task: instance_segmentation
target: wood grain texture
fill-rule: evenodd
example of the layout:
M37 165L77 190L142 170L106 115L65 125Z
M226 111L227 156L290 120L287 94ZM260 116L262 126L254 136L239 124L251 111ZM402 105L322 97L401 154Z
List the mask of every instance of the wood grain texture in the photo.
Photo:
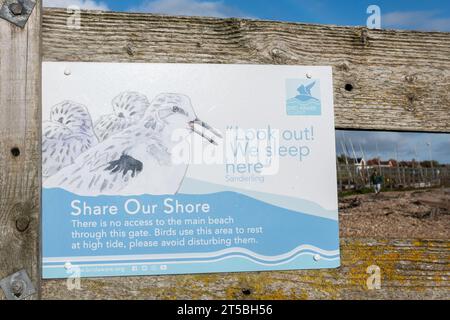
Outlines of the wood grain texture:
M41 84L41 2L38 1L24 29L18 27L6 21L0 19L0 173L0 279L25 268L36 288L40 287L39 252L40 206L40 172ZM0 289L0 299L4 297ZM33 297L38 298L39 294Z
M83 11L81 15L81 30L75 30L67 28L67 20L70 16L64 9L45 9L43 19L43 57L48 61L126 62L203 63L293 64L304 65L332 65L334 73L336 128L412 131L450 132L450 33L370 30L364 28L315 25L249 20L162 16L158 15ZM345 89L347 84L353 85L352 92Z
M358 240L344 239L341 243L342 268L327 270L240 273L141 277L82 279L81 290L68 291L65 280L43 280L43 299L219 299L450 299L450 242L446 240L424 241L362 239ZM373 265L380 267L381 285L380 290L369 290L367 286L368 273L367 268Z
M82 11L81 16L81 30L67 28L67 20L71 16L63 9L45 9L43 16L43 59L47 61L209 63L332 65L334 73L336 124L338 128L443 132L450 132L450 33L432 33L401 31L378 31L356 28L246 20L160 16L156 15ZM93 279L82 279L82 290L68 291L65 280L47 280L42 283L43 299L223 299L307 299L322 298L345 299L426 299L437 298L450 299L450 242L446 240L423 241L401 240L343 239L342 244L342 268L335 270L328 270L136 277ZM367 290L367 268L370 264L380 266L382 281L380 290ZM354 88L350 91L344 89L348 83Z

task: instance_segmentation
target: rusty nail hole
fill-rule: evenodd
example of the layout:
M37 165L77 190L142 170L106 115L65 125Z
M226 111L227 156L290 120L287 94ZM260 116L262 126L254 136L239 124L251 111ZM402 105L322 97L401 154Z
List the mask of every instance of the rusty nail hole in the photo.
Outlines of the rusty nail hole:
M29 226L30 222L29 218L27 217L20 217L16 219L16 228L19 232L23 232L27 230Z
M20 154L20 149L17 147L13 147L11 150L11 155L12 153L13 157L18 157Z
M242 292L244 295L250 295L252 293L250 289L243 289Z
M354 88L352 84L346 84L345 86L345 90L349 92L351 92Z

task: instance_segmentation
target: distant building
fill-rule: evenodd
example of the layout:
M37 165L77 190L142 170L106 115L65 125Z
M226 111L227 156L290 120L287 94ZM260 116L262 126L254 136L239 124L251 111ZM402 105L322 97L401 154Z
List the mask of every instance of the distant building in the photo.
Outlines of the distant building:
M366 162L364 158L355 158L357 159L352 159L354 162L355 166L356 166L362 169L366 167Z
M368 162L367 163L367 167L368 169L375 168L393 168L397 166L397 162L394 160L383 161L377 158L366 161Z

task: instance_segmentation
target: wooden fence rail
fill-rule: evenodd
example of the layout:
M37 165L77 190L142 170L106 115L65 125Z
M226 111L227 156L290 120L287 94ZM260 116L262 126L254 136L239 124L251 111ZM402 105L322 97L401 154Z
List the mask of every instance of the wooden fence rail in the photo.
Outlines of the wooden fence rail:
M140 14L82 11L80 29L68 28L72 14L63 9L44 9L42 23L42 56L44 61L230 63L319 65L333 65L336 119L336 128L413 131L450 132L450 33L368 30L364 28L343 27L250 20L179 17ZM342 239L342 267L337 270L243 273L204 275L83 279L81 291L68 291L64 280L46 280L39 284L40 277L38 272L40 137L40 55L39 39L41 10L39 4L24 30L17 28L4 21L0 21L0 99L1 103L0 134L0 278L25 267L44 298L238 298L357 298L449 298L450 274L449 239L424 240ZM366 283L368 277L367 268L372 265L379 266L381 274L381 290L369 290ZM14 146L21 149L20 155L14 157L10 151ZM20 227L24 216L27 228Z
M450 167L426 168L388 167L381 167L365 168L357 165L349 164L337 164L337 170L338 190L341 191L351 189L362 189L372 187L371 175L376 171L382 175L383 179L383 188L396 189L422 188L445 187L450 186L448 183L450 179Z
M342 255L342 267L338 269L272 272L237 273L198 275L136 277L101 279L82 279L82 290L68 291L65 281L57 280L44 281L43 290L43 297L49 299L170 299L378 299L401 299L422 298L449 299L450 255L450 246L448 240L413 241L405 240L343 239L341 243ZM368 289L367 280L377 267L380 271L381 281L381 290Z

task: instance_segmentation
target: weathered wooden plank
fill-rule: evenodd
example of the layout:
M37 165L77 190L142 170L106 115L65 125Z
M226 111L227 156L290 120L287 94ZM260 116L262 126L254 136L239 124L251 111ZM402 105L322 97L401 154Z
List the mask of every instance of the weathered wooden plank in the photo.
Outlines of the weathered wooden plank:
M363 28L300 24L250 20L161 16L157 15L82 11L81 16L81 29L77 30L67 28L67 20L70 15L64 9L45 9L43 19L43 50L44 60L53 61L163 62L212 63L291 64L310 65L333 65L334 72L336 126L340 128L415 131L429 131L450 132L450 33L440 33L404 31L369 30Z
M0 178L0 279L25 268L37 289L40 285L39 254L40 202L40 175L41 79L41 1L38 1L24 29L18 27L4 20L0 20ZM0 289L0 299L4 297Z
M334 66L334 76L336 111L336 124L338 128L427 131L450 132L450 34L400 31L366 31L361 28L355 28L244 20L161 16L154 15L101 12L81 12L81 30L68 29L67 24L68 14L62 9L45 9L43 24L43 60L53 61L231 63L326 65ZM449 276L450 272L449 245L448 240L422 241L394 240L379 241L367 239L359 240L344 239L342 243L342 267L338 270L245 273L203 275L82 279L82 290L69 291L64 280L43 280L43 298L56 298L128 298L137 299L160 298L235 298L239 299L286 298L332 298L343 299L394 298L450 298ZM366 282L369 275L365 272L370 265L380 266L382 281L380 290L367 290Z
M68 291L65 280L43 280L43 299L219 299L412 299L450 299L450 242L446 240L413 241L405 240L381 240L365 239L357 240L345 239L341 241L342 249L342 267L338 269L276 272L241 273L194 275L85 279L81 279L81 290ZM376 266L380 267L381 285L379 290L368 290L367 281L370 275L367 271L368 266Z

